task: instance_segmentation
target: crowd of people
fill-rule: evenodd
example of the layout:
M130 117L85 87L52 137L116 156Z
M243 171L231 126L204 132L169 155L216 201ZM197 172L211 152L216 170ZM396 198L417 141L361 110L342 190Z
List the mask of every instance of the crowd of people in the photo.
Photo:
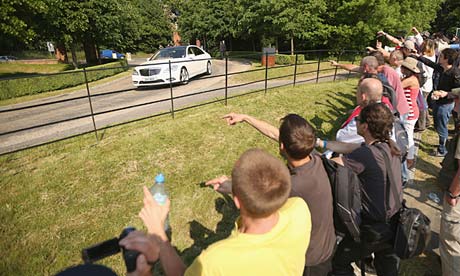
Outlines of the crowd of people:
M287 165L274 156L261 149L250 149L243 153L235 163L230 177L221 176L206 182L218 192L231 194L240 215L230 236L209 246L187 268L171 244L164 230L164 223L169 212L170 201L161 206L154 201L149 190L144 186L144 206L139 214L148 232L134 231L119 242L125 249L140 251L134 275L151 275L152 265L159 260L165 275L354 275L353 262L370 260L379 276L398 275L400 260L393 250L392 239L394 232L393 220L401 205L408 170L415 166L414 131L426 128L427 115L425 101L428 96L439 143L433 155L445 157L449 152L456 162L440 181L446 189L443 205L440 236L440 248L443 276L460 275L460 154L459 139L447 146L448 132L447 125L452 111L457 122L460 75L458 53L454 48L413 28L414 35L406 38L396 38L382 31L377 34L387 37L394 47L388 52L379 41L361 61L359 66L331 61L331 65L362 73L356 92L356 106L337 132L335 142L317 137L316 130L307 120L296 114L287 114L277 127L246 114L229 113L223 117L228 125L246 123L277 143L280 154L286 161ZM328 176L320 156L320 151L333 152L332 160L357 174L362 184L361 241L357 242L349 234L339 238L334 229L333 196ZM399 145L395 122L401 122L408 136L407 153ZM394 185L399 199L387 202L385 191L389 185ZM389 171L395 176L396 184L388 180Z

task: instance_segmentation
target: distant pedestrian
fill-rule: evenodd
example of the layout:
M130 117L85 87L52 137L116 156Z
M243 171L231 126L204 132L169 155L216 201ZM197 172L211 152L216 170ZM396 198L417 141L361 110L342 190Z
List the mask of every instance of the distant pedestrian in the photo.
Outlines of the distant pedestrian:
M220 49L221 60L222 59L224 59L226 51L226 47L225 42L223 39L220 43L219 49Z

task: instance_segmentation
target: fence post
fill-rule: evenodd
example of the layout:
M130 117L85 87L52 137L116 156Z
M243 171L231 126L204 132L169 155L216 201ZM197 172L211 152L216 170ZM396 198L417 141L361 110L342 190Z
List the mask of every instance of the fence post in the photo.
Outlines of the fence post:
M172 68L171 64L171 60L169 60L169 71L170 87L170 91L171 107L171 113L173 120L174 118L174 103L173 96L172 79L172 74L171 70ZM183 72L179 72L180 75Z
M87 76L86 69L84 66L83 69L85 80L86 87L89 103L92 120L94 130L97 143L99 141L98 139L97 130L95 122L94 114L93 109L91 98L88 81Z
M225 59L225 106L227 106L228 90L228 54L226 54Z
M321 52L319 52L318 59L317 72L316 83L318 83L319 79L320 66L321 58Z
M264 92L266 95L267 89L268 73L268 51L266 51L265 56L265 64L266 62L265 67L265 88Z
M338 69L338 66L335 66L334 79L333 78L334 82L335 82ZM339 52L337 59L337 61L335 62L339 63L341 54L341 52Z
M294 75L293 82L293 83L294 88L296 84L296 80L297 66L298 58L298 54L296 52L295 61Z

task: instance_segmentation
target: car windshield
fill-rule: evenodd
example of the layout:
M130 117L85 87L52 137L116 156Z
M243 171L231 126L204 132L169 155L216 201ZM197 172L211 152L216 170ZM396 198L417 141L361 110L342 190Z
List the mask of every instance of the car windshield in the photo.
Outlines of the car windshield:
M150 60L158 60L174 58L184 58L186 54L186 47L169 47L171 48L166 48L162 49L155 54Z

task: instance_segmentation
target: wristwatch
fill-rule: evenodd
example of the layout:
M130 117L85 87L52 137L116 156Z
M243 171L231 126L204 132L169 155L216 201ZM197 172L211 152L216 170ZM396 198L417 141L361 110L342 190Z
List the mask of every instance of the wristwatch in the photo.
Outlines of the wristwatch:
M460 198L460 195L454 196L456 195L453 195L448 189L447 191L448 195L451 199L455 199Z

